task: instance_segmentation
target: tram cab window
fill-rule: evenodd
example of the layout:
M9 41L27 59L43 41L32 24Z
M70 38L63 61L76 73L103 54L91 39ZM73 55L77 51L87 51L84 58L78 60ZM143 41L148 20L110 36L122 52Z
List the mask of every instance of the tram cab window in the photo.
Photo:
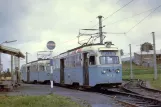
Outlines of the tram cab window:
M95 56L90 56L89 59L89 65L95 65Z

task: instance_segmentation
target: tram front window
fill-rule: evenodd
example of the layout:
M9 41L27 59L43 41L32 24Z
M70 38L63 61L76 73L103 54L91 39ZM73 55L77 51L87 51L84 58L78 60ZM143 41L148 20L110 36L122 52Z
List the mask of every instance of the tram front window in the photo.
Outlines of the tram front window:
M101 56L100 59L100 64L119 64L119 57L117 56Z

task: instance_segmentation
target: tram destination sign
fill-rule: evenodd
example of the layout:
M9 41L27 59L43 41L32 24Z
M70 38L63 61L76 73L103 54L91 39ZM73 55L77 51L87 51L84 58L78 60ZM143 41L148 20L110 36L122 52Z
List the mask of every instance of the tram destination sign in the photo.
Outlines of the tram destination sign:
M100 53L104 56L116 56L116 52L102 52Z
M50 41L47 43L47 47L49 50L53 50L55 47L55 42L54 41Z

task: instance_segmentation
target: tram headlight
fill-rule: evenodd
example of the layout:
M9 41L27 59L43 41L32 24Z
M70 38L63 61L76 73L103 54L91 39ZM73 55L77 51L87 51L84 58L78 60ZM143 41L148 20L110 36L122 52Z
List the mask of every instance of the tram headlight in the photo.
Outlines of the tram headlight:
M104 70L103 69L102 74L105 74L107 72Z
M119 73L121 71L118 69L116 69L116 72Z

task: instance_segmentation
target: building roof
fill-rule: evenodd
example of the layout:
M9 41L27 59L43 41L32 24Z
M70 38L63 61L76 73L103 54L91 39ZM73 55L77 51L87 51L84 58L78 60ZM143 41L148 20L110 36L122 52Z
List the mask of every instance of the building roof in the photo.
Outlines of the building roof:
M18 49L14 48L1 45L0 46L0 52L12 55L23 58L25 58L25 55Z
M149 52L141 51L143 52L133 52L140 55L142 54L143 55L148 55L146 54L150 55L154 54L154 51L153 50L149 50ZM159 55L161 54L161 50L156 50L156 54Z

